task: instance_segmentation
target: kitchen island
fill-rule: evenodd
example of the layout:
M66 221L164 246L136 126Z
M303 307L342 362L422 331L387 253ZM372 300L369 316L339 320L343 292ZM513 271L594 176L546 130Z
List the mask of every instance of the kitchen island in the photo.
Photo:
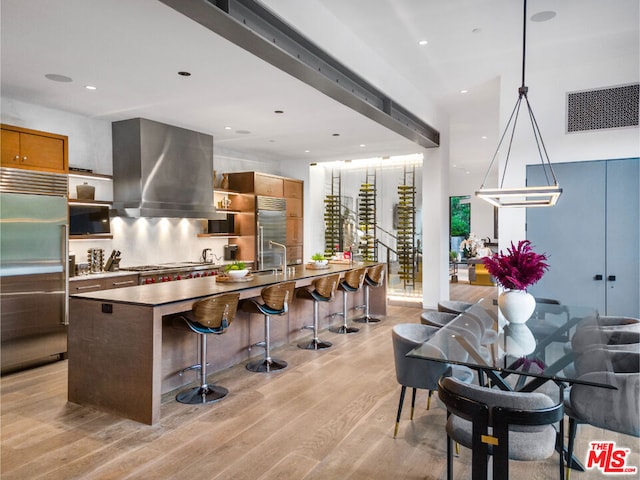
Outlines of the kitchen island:
M197 338L174 318L175 314L190 310L196 301L220 293L239 292L241 300L260 296L261 288L286 281L296 281L296 288L308 286L317 277L378 264L374 262L330 265L328 269L318 270L299 265L289 274L257 274L248 282L224 283L216 281L215 276L149 285L144 285L72 295L69 302L69 339L68 401L94 407L144 423L153 424L160 419L161 396L190 382L190 377L177 375L180 370L197 362ZM248 347L264 338L263 317L239 311L225 335L209 335L208 362L211 373L248 360L250 356ZM274 318L271 324L272 346L282 345L307 335L301 328L312 323L313 310L311 302L293 299L287 316ZM320 309L321 328L329 327L326 316L342 310L339 292L332 302L321 302ZM370 296L370 312L379 315L386 314L386 281L379 293ZM364 303L362 290L349 298L351 307ZM253 349L251 355L262 355L262 349Z

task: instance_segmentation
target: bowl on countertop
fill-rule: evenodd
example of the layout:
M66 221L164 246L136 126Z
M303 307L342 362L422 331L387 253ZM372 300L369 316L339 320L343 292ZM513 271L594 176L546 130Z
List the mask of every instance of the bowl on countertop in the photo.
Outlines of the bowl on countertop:
M245 277L248 273L249 269L243 269L241 270L228 270L226 273L229 277L234 278L240 278Z

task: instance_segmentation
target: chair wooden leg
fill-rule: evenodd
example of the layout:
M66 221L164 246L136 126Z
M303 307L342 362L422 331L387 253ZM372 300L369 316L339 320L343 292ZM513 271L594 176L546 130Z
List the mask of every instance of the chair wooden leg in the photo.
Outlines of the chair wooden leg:
M427 410L431 409L430 408L430 404L433 393L432 389L431 391L430 389L428 392L427 406Z
M401 393L398 408L397 415L393 438L395 439L398 431L402 408L406 391L406 386L402 386L401 391Z

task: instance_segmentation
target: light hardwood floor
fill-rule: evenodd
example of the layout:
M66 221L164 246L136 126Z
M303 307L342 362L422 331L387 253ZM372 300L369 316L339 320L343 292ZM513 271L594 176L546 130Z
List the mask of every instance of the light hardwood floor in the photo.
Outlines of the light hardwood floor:
M160 424L148 426L66 402L67 361L3 377L1 381L1 479L225 479L287 480L337 479L369 480L382 479L446 479L444 422L446 413L438 401L432 401L431 410L426 410L426 392L420 390L414 419L410 421L408 397L397 438L392 437L400 388L395 379L390 329L397 323L419 322L420 309L390 306L386 317L379 324L361 325L360 333L346 336L323 332L321 338L335 342L332 348L318 352L299 349L293 344L276 349L272 354L289 362L289 368L273 374L251 373L242 364L212 375L215 382L230 389L230 395L219 403L200 406L179 405L172 396L164 397ZM557 455L543 462L511 462L511 479L538 479L557 478ZM613 440L632 449L631 465L639 465L637 439L614 435L585 425L579 432L577 451L579 457L585 454L588 440ZM470 452L463 448L455 461L455 479L470 479ZM598 471L572 474L572 479L602 479Z

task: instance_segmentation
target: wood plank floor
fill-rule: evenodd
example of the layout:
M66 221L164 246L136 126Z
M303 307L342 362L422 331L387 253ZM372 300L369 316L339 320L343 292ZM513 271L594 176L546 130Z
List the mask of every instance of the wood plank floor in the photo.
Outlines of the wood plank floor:
M239 365L213 375L215 382L230 389L230 395L219 403L201 406L179 405L171 395L163 398L161 422L154 426L147 426L66 401L67 366L66 361L3 377L1 381L1 451L1 479L169 479L178 478L267 480L316 479L446 479L444 422L445 411L437 400L426 410L426 392L420 390L414 419L410 421L408 399L397 439L392 437L400 388L395 379L390 329L397 323L419 322L420 309L390 306L386 317L378 324L362 325L359 334L346 336L323 332L320 337L334 342L333 348L318 352L298 349L294 344L276 349L272 354L289 362L289 368L273 374L252 373ZM579 432L577 450L579 458L585 455L588 440L612 440L632 450L630 465L640 466L638 440L583 425ZM557 455L543 462L511 462L511 479L538 479L557 478ZM463 448L455 461L455 479L470 479L470 452ZM572 474L572 479L602 478L597 471ZM224 342L224 335L215 339Z

